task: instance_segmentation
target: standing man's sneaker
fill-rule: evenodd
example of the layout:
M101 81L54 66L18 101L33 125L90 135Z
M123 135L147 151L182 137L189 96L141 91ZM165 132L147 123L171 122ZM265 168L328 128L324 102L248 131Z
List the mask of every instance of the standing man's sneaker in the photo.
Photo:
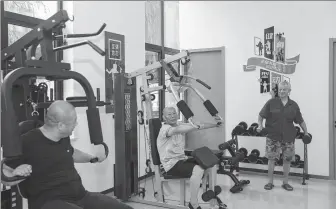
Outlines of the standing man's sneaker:
M288 184L283 184L282 187L283 188L288 191L293 191L293 187Z
M272 183L269 183L265 185L264 188L266 190L272 190L274 186Z

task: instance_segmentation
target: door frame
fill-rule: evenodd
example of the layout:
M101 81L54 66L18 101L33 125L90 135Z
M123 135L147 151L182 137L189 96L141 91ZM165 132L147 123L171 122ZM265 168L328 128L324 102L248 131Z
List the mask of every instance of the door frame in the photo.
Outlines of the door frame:
M329 41L329 163L330 166L329 171L329 176L330 180L336 180L336 145L335 136L336 134L334 121L336 121L335 114L336 108L336 104L334 103L335 99L336 89L336 72L334 71L335 67L334 65L335 61L334 60L336 56L334 52L334 44L336 44L336 38L330 38Z
M226 111L225 99L226 95L225 93L226 89L225 87L226 71L225 52L225 46L220 46L222 47L205 48L191 49L185 49L187 50L189 54L203 52L213 52L220 51L221 53L221 58L223 69L222 68L222 73L221 75L224 82L223 88L224 96L224 104L223 102L224 108L223 106L224 111L223 113L219 113L223 118L222 126L224 127L223 133L225 137L226 135L226 119L225 121ZM185 101L188 105L187 94L187 92L185 95ZM184 73L187 74L188 72L186 66L184 69ZM187 122L186 120L185 122Z

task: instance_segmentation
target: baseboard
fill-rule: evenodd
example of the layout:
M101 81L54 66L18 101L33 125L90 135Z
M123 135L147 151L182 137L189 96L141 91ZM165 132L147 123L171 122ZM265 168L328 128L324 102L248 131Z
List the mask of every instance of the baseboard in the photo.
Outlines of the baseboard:
M138 181L141 181L149 177L154 176L154 172L151 172L151 173L141 176L138 178ZM107 195L105 194L113 193L114 191L114 187L111 188L106 190L105 190L99 193L104 194Z
M239 167L240 173L248 173L259 174L263 174L267 175L268 171L266 170L257 169L249 168L245 168ZM311 178L317 179L330 180L330 178L329 176L325 176L319 175L308 174L308 177ZM289 176L295 177L299 177L303 178L303 177L302 173L290 173ZM279 171L274 171L274 174L277 175L283 175L283 172Z

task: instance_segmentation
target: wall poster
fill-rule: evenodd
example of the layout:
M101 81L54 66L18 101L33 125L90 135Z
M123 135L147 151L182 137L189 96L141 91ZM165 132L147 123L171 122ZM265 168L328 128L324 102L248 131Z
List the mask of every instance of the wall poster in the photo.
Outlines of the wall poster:
M125 71L125 46L124 41L125 39L123 35L113 33L105 31L105 53L106 51L105 58L105 101L107 102L111 102L111 104L109 105L105 105L105 109L106 113L114 113L114 103L113 99L114 95L114 74L117 73L124 73Z
M260 93L266 93L270 92L270 72L262 69L260 69Z
M278 62L285 63L285 37L281 37L283 36L277 34L275 37L275 61Z
M255 55L262 56L263 54L263 43L262 43L260 38L256 37L254 37L254 51Z
M283 76L282 79L282 81L288 81L286 82L290 83L290 78L289 77Z
M274 58L274 26L265 29L264 32L264 57L273 60Z

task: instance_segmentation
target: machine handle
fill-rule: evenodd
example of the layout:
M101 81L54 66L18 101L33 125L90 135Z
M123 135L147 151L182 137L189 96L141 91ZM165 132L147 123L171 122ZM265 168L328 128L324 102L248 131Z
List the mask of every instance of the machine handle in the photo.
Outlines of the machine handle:
M89 45L98 53L102 56L105 56L105 52L96 45L90 41L87 41L88 45Z
M96 33L79 34L70 34L64 35L64 38L77 38L90 37L99 35L105 28L106 26L105 22ZM58 39L63 39L63 35L59 35L55 36L56 41Z
M211 88L211 87L201 80L200 79L196 79L197 83L198 82L210 90Z
M86 45L86 44L90 46L98 53L102 56L105 56L105 52L96 45L94 44L90 41L81 41L83 42L74 43L76 44L67 45L59 47L57 47L52 50L57 51L58 51L72 48L84 45Z
M16 176L10 177L6 176L3 172L3 165L7 162L16 158L9 158L11 159L5 158L1 161L1 179L6 182L13 182L26 179L28 177L22 176Z
M109 149L107 145L103 142L100 144L104 146L106 158L108 157L109 153ZM91 158L90 163L94 163L98 162L98 157L96 157L92 159Z

